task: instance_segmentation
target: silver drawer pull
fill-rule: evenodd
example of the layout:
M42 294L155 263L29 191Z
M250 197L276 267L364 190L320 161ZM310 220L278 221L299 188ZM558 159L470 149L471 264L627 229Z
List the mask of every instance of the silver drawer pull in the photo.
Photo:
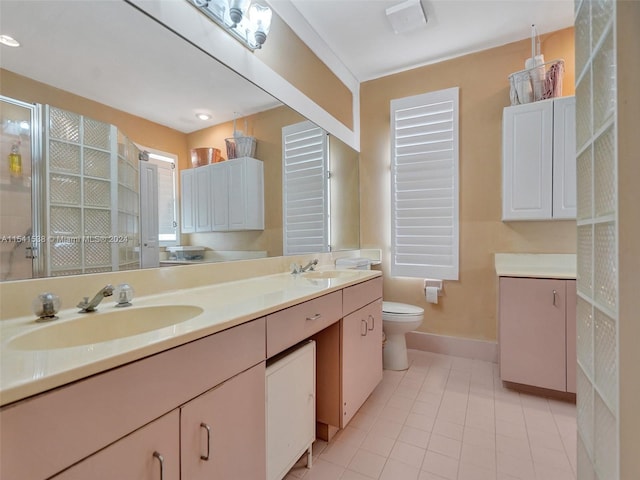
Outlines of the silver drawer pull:
M164 480L164 459L162 455L158 452L154 450L153 457L158 459L160 463L160 480Z
M320 313L316 313L316 314L310 317L306 317L306 320L311 321L317 320L321 318L321 314Z
M557 302L557 291L555 290L553 290L553 306L556 306Z
M371 320L372 321L371 325L368 329L371 331L373 331L375 327L375 317L373 315L369 314L368 316ZM368 322L367 320L367 324L368 326Z
M207 461L209 460L210 454L210 449L211 431L211 427L207 424L203 422L200 425L200 427L206 429L207 433L207 451L206 455L202 455L201 454L200 459Z
M365 319L361 319L361 327L364 325L364 330L361 328L361 336L366 336L368 331L368 327L367 322ZM364 333L362 332L364 331Z

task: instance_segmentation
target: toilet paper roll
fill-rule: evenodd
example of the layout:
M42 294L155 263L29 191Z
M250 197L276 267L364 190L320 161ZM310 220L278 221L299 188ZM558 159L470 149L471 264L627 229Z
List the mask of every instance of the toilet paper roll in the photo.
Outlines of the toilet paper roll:
M431 287L429 286L425 288L425 293L427 302L430 303L437 304L438 302L438 293L439 289L436 287Z

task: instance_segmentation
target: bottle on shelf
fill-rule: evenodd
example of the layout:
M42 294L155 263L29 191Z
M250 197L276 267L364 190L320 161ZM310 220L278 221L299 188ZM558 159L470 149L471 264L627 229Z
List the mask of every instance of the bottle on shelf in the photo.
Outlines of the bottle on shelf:
M14 177L22 177L22 160L21 155L19 149L20 143L19 141L12 144L11 151L8 156L10 176Z

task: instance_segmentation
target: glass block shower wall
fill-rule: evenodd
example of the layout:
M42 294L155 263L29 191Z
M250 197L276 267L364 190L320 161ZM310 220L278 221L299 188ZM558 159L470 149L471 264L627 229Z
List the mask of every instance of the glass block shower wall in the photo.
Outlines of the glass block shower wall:
M64 110L45 106L45 166L47 213L44 241L47 275L53 276L101 272L135 268L139 267L138 184L138 165L137 148L113 126Z
M576 0L575 34L576 38L576 119L578 194L578 264L577 347L578 365L577 394L578 434L578 479L583 480L615 480L619 478L618 355L618 290L617 213L616 90L615 0Z

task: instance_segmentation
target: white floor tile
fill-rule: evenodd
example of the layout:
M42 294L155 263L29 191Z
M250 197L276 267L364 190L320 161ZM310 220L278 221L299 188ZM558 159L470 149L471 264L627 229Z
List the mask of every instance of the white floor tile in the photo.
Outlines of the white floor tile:
M499 378L499 367L492 363L418 351L409 350L410 368L405 372L384 371L383 380L347 427L330 444L320 441L314 442L314 466L308 471L301 459L284 479L286 480L576 480L576 408L574 404L521 393L504 388Z

